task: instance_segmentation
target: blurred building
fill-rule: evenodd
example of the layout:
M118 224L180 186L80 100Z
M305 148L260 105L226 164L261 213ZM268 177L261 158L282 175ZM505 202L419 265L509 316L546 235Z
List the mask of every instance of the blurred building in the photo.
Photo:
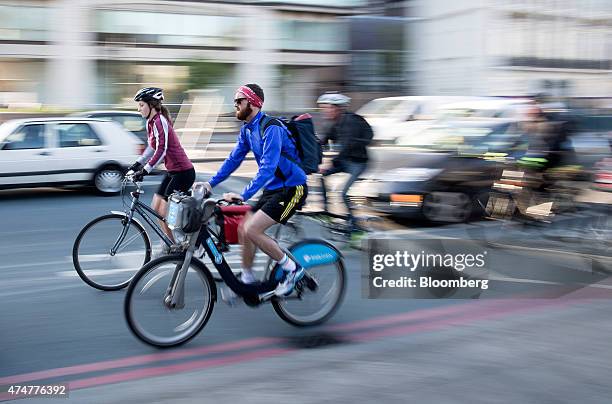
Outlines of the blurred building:
M311 105L318 94L326 88L344 85L344 69L350 62L348 21L343 18L368 12L369 2L365 0L240 1L76 0L0 1L0 104L37 102L75 108L91 107L95 104L113 104L127 99L144 83L162 85L176 101L187 88L219 87L226 98L230 100L237 85L246 82L258 82L266 92L267 109L293 109Z
M181 102L187 89L216 88L228 103L238 83L257 82L265 89L267 110L297 111L312 106L314 98L325 90L349 91L357 104L377 96L417 94L490 95L521 95L544 92L560 95L597 97L612 94L612 0L463 0L455 3L442 0L305 0L204 0L0 0L0 105L40 103L72 108L89 108L128 101L139 86L152 83L166 88L170 102Z
M407 31L408 39L414 48L414 56L410 61L410 79L417 94L493 95L523 95L527 93L545 92L556 95L598 97L612 95L612 0L465 0L453 2L442 0L415 0L410 3L410 15L420 17Z

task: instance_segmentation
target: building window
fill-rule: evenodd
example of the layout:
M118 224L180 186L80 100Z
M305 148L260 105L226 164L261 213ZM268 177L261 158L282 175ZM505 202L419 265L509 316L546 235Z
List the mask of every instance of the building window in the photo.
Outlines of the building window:
M345 22L319 22L292 20L284 20L279 22L279 48L284 50L307 51L344 51L348 50L348 30Z
M131 43L154 44L173 46L231 47L239 46L240 23L241 17L199 15L128 11L98 10L96 14L97 18L96 26L97 36L97 41L103 43Z
M26 41L32 41L41 42L48 41L49 21L51 21L49 8L43 7L11 6L0 5L0 40L5 41L13 41L17 42Z

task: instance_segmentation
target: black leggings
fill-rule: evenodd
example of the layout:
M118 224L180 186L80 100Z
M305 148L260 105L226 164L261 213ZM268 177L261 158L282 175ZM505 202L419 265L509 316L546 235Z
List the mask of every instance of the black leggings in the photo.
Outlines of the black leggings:
M164 177L156 193L162 197L163 199L167 201L170 194L177 191L186 192L190 189L194 182L196 177L194 168L192 168L187 170L178 172L167 172Z

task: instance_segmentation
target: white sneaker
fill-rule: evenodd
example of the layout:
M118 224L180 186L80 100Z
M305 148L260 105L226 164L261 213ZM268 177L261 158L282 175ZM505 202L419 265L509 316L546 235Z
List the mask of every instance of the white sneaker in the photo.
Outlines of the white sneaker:
M227 285L223 285L220 289L221 297L222 301L232 307L236 306L238 302L238 297L235 292L232 291Z
M227 285L223 285L220 289L222 301L231 306L235 306L238 302L238 297L236 293L230 289ZM250 284L254 283L258 281L252 272L248 271L242 271L240 278L241 282L245 284Z
M294 271L288 272L284 281L278 284L275 290L275 295L281 297L290 295L294 288L296 283L304 277L305 271L303 267L299 263Z
M242 283L249 284L257 282L257 280L254 275L253 272L249 271L242 271L241 273L241 277L240 279Z

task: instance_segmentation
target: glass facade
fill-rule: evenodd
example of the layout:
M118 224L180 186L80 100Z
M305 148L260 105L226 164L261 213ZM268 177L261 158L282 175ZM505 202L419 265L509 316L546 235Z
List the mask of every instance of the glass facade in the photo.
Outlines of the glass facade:
M96 28L99 42L142 43L175 46L235 47L239 45L240 26L241 18L230 16L217 16L152 12L105 10L97 10Z
M406 52L408 45L404 31L408 22L401 18L385 17L354 17L346 19L350 22L350 36L351 62L348 68L348 81L352 90L357 91L375 91L402 92L407 85L405 81L406 59Z
M315 6L328 7L332 6L337 7L363 7L368 5L368 0L335 0L332 2L321 0L284 0L276 1L274 0L270 1L265 0L261 1L253 1L250 3L261 3L272 4L276 3L285 4L300 5Z
M46 7L14 6L0 5L0 40L5 41L49 41L49 29L50 13L52 10Z
M285 50L306 51L344 51L348 50L349 41L348 34L348 25L344 22L321 22L294 20L282 20L278 22L278 33L279 31L278 45L279 49Z

